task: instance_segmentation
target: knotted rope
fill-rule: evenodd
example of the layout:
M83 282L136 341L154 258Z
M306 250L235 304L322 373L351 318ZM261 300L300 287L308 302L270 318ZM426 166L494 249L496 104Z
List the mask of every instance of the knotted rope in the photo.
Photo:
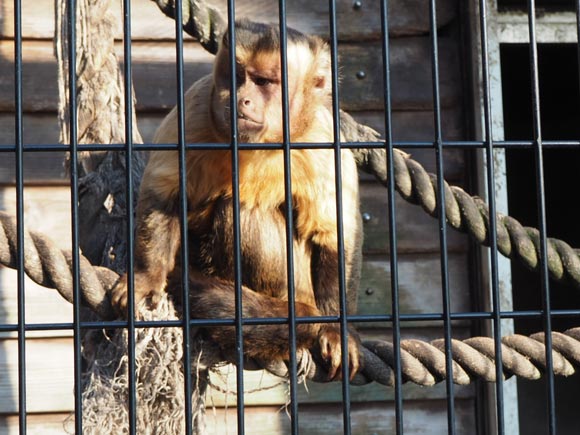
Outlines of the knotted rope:
M41 285L54 288L67 300L72 302L72 277L70 252L60 250L48 237L33 231L25 231L25 271L32 280ZM429 342L414 340L401 340L401 366L404 380L427 386L445 379L446 374L444 348L444 340L440 339ZM452 340L452 349L454 362L453 377L456 384L467 384L477 377L491 382L495 380L494 358L495 352L493 339L488 337L475 337L464 340ZM529 337L518 335L505 336L502 340L502 363L505 375L514 375L528 379L538 379L545 368L545 348L543 344L543 333L537 333ZM104 319L112 319L114 315L107 294L118 278L116 273L104 267L94 267L82 256L80 268L82 303ZM392 344L384 341L365 341L361 350L364 369L351 381L359 386L373 381L390 386L394 386L394 354ZM573 328L563 333L553 332L553 345L554 375L568 376L574 373L573 365L580 365L580 328ZM0 211L0 264L13 268L17 267L16 219ZM315 360L309 352L303 350L300 356L305 378L325 383L328 379L325 366ZM287 376L286 366L279 361L262 362L252 361L248 367L256 366L265 368L277 375ZM224 361L224 355L215 355L216 350L208 350L204 358L215 363Z
M491 242L489 238L490 228L489 208L480 198L472 197L459 187L450 185L445 182L445 207L447 223L453 228L461 232L469 234L474 240L483 245L490 246ZM419 205L431 216L437 218L437 177L433 174L429 173L417 162L399 150L394 150L393 156L395 188L407 202ZM522 226L520 222L509 216L498 213L496 217L497 239L497 248L500 253L509 258L518 260L531 270L538 272L540 264L540 234L536 228ZM565 242L554 238L548 238L547 260L550 277L555 280L571 284L580 289L580 260L575 249ZM386 183L386 175L382 176L383 169L377 168L379 153L373 151L369 157L370 170L381 182Z

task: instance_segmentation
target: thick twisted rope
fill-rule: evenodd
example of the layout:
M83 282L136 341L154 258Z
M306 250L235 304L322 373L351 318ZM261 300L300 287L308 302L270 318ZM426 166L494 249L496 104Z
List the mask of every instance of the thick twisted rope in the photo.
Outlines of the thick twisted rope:
M62 251L47 237L41 234L25 230L24 265L26 274L38 284L56 289L67 301L72 302L72 264L70 251ZM429 342L418 340L401 340L401 368L404 379L424 386L433 385L446 377L444 340L439 339ZM477 377L491 382L495 381L494 357L495 352L493 339L488 337L474 337L462 341L452 340L452 350L454 363L453 378L455 383L467 384ZM542 332L528 337L520 335L505 336L502 340L502 363L505 375L514 375L528 379L538 379L545 368L545 351ZM107 294L119 277L116 273L104 267L94 267L81 255L80 276L82 303L104 319L113 319L113 312ZM392 343L383 341L366 341L361 349L363 368L351 383L362 385L373 381L390 386L394 386L394 355ZM580 327L552 334L554 347L553 354L555 375L570 376L574 371L573 365L580 365ZM16 219L0 211L0 264L12 268L17 268L17 240ZM324 365L318 361L307 351L303 351L300 356L302 371L307 379L320 382L328 382L328 375ZM286 366L280 361L259 362L253 361L248 367L254 366L266 368L273 373L282 376L287 376ZM215 363L228 359L221 355L216 355L214 350L208 350L205 357Z
M209 6L202 0L190 1L186 0L182 2L182 25L184 31L199 41L202 46L209 52L213 54L217 53L219 41L219 37L226 25L224 20L218 10ZM153 0L162 12L170 18L175 19L175 0Z
M479 198L471 196L459 187L450 185L445 182L445 207L447 223L453 228L469 235L479 243L486 246L492 245L489 237L490 219L488 206ZM431 216L437 218L438 195L437 190L437 177L433 174L429 173L417 162L399 150L394 150L395 187L404 199L411 203L419 205ZM517 259L529 269L538 272L540 265L540 234L536 228L526 227L512 217L498 213L496 217L497 239L497 248L500 253L511 259ZM564 241L548 237L547 263L550 277L555 280L568 283L580 288L580 260L576 251ZM382 182L386 184L386 175L381 179L378 172L372 171ZM376 162L371 159L370 163L375 167Z
M51 239L37 232L24 230L24 272L36 283L43 286L56 289L64 299L73 303L72 251L60 250ZM107 289L111 288L118 279L118 274L107 268L94 266L81 254L79 267L82 303L104 319L114 319L114 314L107 295ZM0 264L16 269L18 262L17 258L18 252L16 219L4 212L0 212Z
M424 386L432 386L444 380L447 376L444 339L437 339L430 342L415 339L401 340L401 371L404 382L411 382ZM496 382L494 339L487 337L474 337L463 340L453 339L451 345L453 361L453 382L460 385L467 385L475 379L481 379L488 382ZM538 380L546 368L546 356L544 342L544 333L535 333L529 337L517 334L502 337L502 366L505 377L515 376L530 380ZM364 341L361 348L363 368L350 383L356 385L364 385L374 381L390 387L395 387L395 366L393 345L389 341ZM573 328L562 333L552 332L553 346L552 355L555 375L570 376L575 372L574 366L580 366L580 328ZM313 361L310 352L302 352L299 356L299 366L307 379L322 382L327 381L328 374L323 366ZM287 366L280 362L270 362L259 364L257 368L264 368L279 376L288 376Z
M432 217L438 218L437 176L426 171L423 166L401 150L393 149L394 178L395 188L404 199L412 204L419 205ZM445 195L445 208L447 223L456 230L468 234L479 243L488 246L492 245L489 237L490 223L489 208L480 198L471 196L459 187L450 185L444 181ZM500 253L509 258L518 260L531 270L538 271L540 264L540 235L536 228L522 226L517 220L509 216L498 213L496 217L497 239L497 248ZM548 238L547 260L550 277L555 280L572 284L580 289L580 260L575 249L565 242L554 238ZM386 186L388 178L386 163L386 151L382 149L359 149L353 151L359 167L367 172L372 174ZM357 123L349 114L341 112L341 127L346 140L356 142L375 142L380 140L379 134L370 128Z

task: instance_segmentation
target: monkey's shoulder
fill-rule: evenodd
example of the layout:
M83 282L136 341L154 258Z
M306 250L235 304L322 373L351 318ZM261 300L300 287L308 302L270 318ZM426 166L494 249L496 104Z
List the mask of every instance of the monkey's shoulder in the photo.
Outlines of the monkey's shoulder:
M215 141L215 134L213 130L208 107L208 101L210 101L213 87L213 79L212 75L207 75L195 82L186 92L184 96L185 137L187 142L194 143ZM155 143L177 143L179 134L178 123L179 113L176 105L164 119L156 131L153 141Z

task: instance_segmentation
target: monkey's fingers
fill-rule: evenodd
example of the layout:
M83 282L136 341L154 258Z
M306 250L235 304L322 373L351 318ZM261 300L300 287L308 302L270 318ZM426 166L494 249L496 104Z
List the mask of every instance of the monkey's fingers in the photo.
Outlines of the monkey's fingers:
M354 376L357 374L361 367L360 362L360 355L359 350L358 341L349 336L348 345L350 375L348 379L353 380Z
M329 365L328 372L329 370L328 379L333 380L341 379L341 371L339 370L341 366L341 352L340 333L336 328L330 327L322 328L319 338L319 343L321 351L321 356Z
M329 364L329 380L342 380L342 361L341 336L338 328L324 328L319 337L319 342L322 358ZM348 354L349 378L351 381L361 368L360 360L359 341L355 337L349 334L347 349Z
M121 316L126 316L127 311L128 295L126 278L125 274L116 284L111 291L110 297L111 299L111 303L116 313Z
M134 303L136 308L143 299L147 301L148 306L155 308L160 301L163 291L155 288L151 284L151 280L140 274L135 274L134 281ZM127 317L128 311L129 290L126 275L124 275L111 291L111 303L115 310L120 316Z

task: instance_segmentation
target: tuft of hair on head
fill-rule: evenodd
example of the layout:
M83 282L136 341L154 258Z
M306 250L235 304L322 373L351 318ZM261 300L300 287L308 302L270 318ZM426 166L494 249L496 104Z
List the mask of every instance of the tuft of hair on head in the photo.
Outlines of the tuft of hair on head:
M311 43L310 48L313 54L313 59L312 72L311 76L313 81L312 86L316 89L320 90L323 94L330 96L332 88L332 81L331 76L332 74L330 50L328 44L318 37L311 37Z
M246 18L242 18L235 21L236 40L236 44L242 48L269 51L276 51L280 50L280 37L279 26L275 24L269 24L252 21ZM314 52L321 41L316 37L310 36L288 26L286 30L287 41L292 44L301 44L306 45ZM222 46L228 50L230 46L229 39L229 34L226 28L222 38Z

